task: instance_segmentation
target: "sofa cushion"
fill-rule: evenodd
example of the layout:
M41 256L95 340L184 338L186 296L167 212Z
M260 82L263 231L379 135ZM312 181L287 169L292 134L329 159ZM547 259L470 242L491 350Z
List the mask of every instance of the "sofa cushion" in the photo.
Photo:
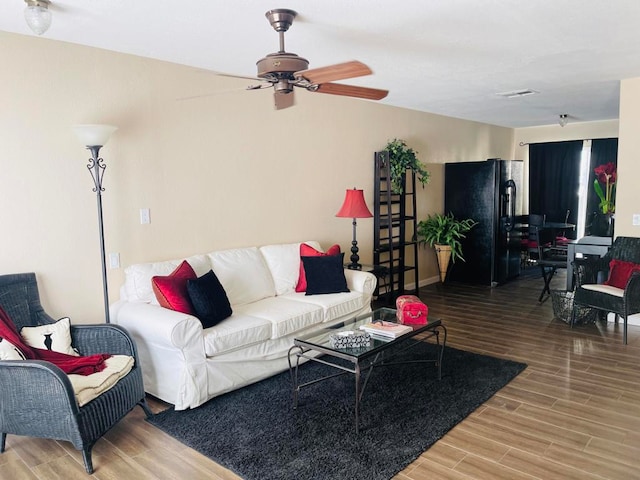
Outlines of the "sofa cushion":
M189 263L185 260L172 272L167 276L156 276L152 277L152 289L157 300L160 306L183 313L189 314L193 314L194 310L187 291L187 281L191 279L196 279L197 275Z
M640 272L640 264L616 259L612 259L609 264L609 274L608 278L604 283L608 285L622 289L624 289L629 279L634 272Z
M197 279L191 279L187 281L187 289L195 314L201 322L204 328L212 327L232 314L232 310L227 296L223 287L214 272L211 270Z
M157 276L164 276L168 275L178 267L185 259L176 259L162 262L146 263L131 265L125 269L125 277L124 292L127 301L134 302L141 302L159 305L152 289L152 277ZM209 257L205 255L195 255L187 258L186 260L198 276L202 275L212 268Z
M225 290L232 306L241 305L275 295L275 288L271 275L264 259L257 247L236 249L214 252L209 255L213 269Z
M333 255L309 257L302 257L307 284L306 293L307 296L321 294L341 293L348 292L347 283L344 272L343 260L344 254L342 253L338 255Z
M272 324L271 338L280 338L305 329L313 325L322 323L324 319L324 312L322 308L316 304L300 302L289 300L283 297L270 297L250 304L246 304L236 308L235 311L246 315L267 320Z
M272 323L264 318L254 317L240 313L236 310L233 314L213 327L204 330L204 347L206 356L211 357L249 346L267 341L271 338L272 330Z
M281 295L290 293L294 291L296 287L300 273L300 243L271 245L260 247L260 251L263 256L272 276L275 285L276 295ZM318 242L313 241L303 242L311 246L320 251L320 246Z
M305 274L304 265L302 261L302 257L333 255L338 255L340 252L340 247L338 244L332 245L325 253L307 244L303 243L300 246L299 278L295 290L297 292L305 292L307 284Z
M294 292L281 297L293 301L297 301L309 304L313 304L323 309L324 313L324 323L329 322L336 319L354 312L359 312L368 305L368 297L363 296L361 292L353 291L346 293L341 293L307 296L303 293L298 293Z

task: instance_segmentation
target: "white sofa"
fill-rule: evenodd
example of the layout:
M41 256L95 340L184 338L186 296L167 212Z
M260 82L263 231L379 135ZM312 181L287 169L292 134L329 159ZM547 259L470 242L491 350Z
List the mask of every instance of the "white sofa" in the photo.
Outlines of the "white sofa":
M204 329L197 317L160 307L152 290L151 278L155 275L169 275L184 259L128 266L125 270L125 282L120 291L120 300L112 305L110 311L112 321L126 328L135 339L143 372L145 391L175 406L176 410L195 408L213 397L263 379L288 368L287 353L297 335L332 325L350 317L370 311L372 295L376 285L376 276L366 272L345 270L349 293L310 295L295 292L300 266L299 243L226 250L192 256L186 259L199 277L212 269L225 289L234 314L213 327ZM319 249L318 242L304 242Z

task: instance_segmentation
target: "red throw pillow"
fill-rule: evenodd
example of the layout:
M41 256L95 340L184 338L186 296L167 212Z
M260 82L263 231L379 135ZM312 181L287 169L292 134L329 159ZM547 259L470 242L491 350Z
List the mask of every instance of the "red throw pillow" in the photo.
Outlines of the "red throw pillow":
M609 265L610 267L609 276L605 284L619 288L624 289L629 279L634 272L640 272L640 264L614 259L611 260Z
M197 274L185 259L169 276L156 276L152 277L152 287L155 295L160 305L165 308L192 315L195 313L188 294L187 287L187 281L190 279L197 279Z
M338 255L341 253L339 244L332 245L326 252L319 251L312 247L304 243L300 244L300 256L329 256ZM302 260L301 259L300 266L300 270L299 277L297 285L295 289L296 292L306 292L307 285L305 272L304 267Z

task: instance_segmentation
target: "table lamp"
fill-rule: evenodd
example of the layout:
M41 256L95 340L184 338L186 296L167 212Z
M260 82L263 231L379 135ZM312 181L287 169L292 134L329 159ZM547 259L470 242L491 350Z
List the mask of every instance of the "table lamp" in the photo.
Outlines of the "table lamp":
M337 217L348 218L353 218L353 237L351 251L351 263L347 266L350 269L360 270L362 266L358 263L359 261L358 249L356 237L357 218L370 218L373 216L368 208L364 199L363 190L354 188L352 189L346 190L345 198L342 206L336 216Z

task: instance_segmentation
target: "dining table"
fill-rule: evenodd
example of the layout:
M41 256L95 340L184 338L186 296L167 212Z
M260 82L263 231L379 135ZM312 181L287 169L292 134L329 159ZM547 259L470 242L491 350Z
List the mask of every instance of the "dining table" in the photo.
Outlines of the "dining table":
M575 230L575 224L566 222L561 222L545 221L543 224L538 226L538 229L543 230L548 229L557 231L568 230Z

